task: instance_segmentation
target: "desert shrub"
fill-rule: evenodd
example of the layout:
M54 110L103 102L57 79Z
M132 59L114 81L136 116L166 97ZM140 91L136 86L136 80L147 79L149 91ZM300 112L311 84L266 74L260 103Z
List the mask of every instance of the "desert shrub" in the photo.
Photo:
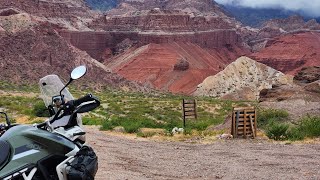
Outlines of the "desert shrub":
M263 109L258 111L257 120L258 120L258 124L260 127L264 127L268 125L271 122L275 122L284 121L289 115L287 111L278 109Z
M82 121L83 125L101 125L104 120L104 119L98 117L94 117L84 116L86 117L82 117Z
M114 127L110 121L108 120L106 120L102 122L102 127L101 125L100 130L112 130Z
M287 131L287 135L288 139L292 141L303 140L305 136L303 132L302 132L296 127L292 127Z
M298 140L302 140L306 137L319 137L320 135L320 117L314 116L304 116L297 125L290 128L288 124L276 122L274 121L268 123L266 130L266 134L269 138L277 140L284 140L288 139L294 141Z
M151 137L157 134L154 132L138 132L137 135L139 137L145 137L143 138Z
M152 120L147 118L140 118L132 117L121 116L117 117L112 117L110 120L106 120L102 122L102 126L101 129L104 130L108 130L112 129L117 126L122 126L128 134L129 133L136 133L138 132L140 128L163 128L163 125L159 124Z
M303 117L298 125L298 130L302 133L303 133L305 137L319 137L320 135L320 117L314 116L306 116L304 117Z
M37 100L33 105L32 113L36 116L39 117L50 117L50 116L49 112L47 108L42 100Z
M192 128L186 127L183 132L185 136L186 135L192 135Z
M268 124L268 126L266 130L266 134L270 139L279 140L286 140L288 138L287 135L287 131L289 127L289 125L287 124L275 122L272 122Z

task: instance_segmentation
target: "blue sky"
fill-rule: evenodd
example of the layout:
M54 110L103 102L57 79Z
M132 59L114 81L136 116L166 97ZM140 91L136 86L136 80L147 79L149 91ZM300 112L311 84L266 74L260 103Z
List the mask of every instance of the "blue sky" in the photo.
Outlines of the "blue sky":
M320 0L214 0L217 2L221 4L235 4L239 6L255 8L279 8L287 10L298 11L303 12L303 13L312 17L319 17L320 15Z

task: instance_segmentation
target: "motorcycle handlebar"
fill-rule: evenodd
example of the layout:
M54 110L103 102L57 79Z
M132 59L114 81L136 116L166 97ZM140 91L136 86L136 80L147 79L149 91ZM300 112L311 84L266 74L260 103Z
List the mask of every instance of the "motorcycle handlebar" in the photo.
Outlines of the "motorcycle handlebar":
M81 103L89 101L95 100L95 99L92 94L87 94L87 95L76 100L74 100L73 105L76 107L80 105Z
M37 126L37 128L41 128L45 126L46 124L46 122L42 122L44 123L41 123L35 126Z
M78 106L83 103L86 102L95 100L96 102L100 104L100 101L96 97L91 94L87 94L87 95L76 100L72 100L66 103L63 107L58 110L58 112L57 112L52 120L50 120L50 123L52 123L57 119L59 119L59 115L61 111L62 110L66 110L68 109L72 111ZM39 124L38 123L37 127L40 128L44 127L46 124L46 122L44 122Z

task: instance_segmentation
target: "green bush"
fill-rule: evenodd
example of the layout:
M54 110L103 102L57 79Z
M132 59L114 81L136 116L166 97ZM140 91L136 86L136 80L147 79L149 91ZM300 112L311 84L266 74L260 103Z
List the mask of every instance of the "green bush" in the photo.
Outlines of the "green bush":
M302 119L298 125L298 130L303 133L305 137L319 137L320 135L320 117L314 116L307 116L303 118Z
M263 127L267 126L270 122L277 122L286 120L289 115L287 111L278 109L262 109L264 110L259 110L257 116L258 125L259 127Z
M137 135L139 137L145 137L143 138L151 137L157 134L154 132L148 132L144 133L142 132L138 132Z
M287 135L288 139L292 141L303 140L305 136L303 132L301 132L297 127L293 127L291 128L287 131Z
M35 116L40 117L50 117L50 116L49 112L47 108L42 100L38 100L34 103L33 107L32 112Z
M287 131L289 127L289 125L288 124L273 122L269 124L268 123L267 131L266 129L266 134L270 139L279 140L286 140L288 138L287 135Z
M105 119L103 119L96 117L90 117L84 116L86 117L82 117L82 121L83 125L101 125L104 120Z
M101 125L100 130L112 130L114 127L110 121L108 120L106 120L102 122L102 127Z
M280 140L284 140L288 139L294 141L298 140L302 140L306 137L319 137L320 135L320 117L314 116L305 116L307 117L303 117L297 125L290 128L288 124L281 123L273 121L269 122L268 126L267 124L266 135L271 139Z

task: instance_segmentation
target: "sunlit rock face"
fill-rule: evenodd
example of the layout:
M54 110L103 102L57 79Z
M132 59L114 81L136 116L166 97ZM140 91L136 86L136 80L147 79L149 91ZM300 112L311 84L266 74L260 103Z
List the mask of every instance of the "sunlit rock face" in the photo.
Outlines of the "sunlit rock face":
M273 85L289 84L292 80L292 77L287 76L279 71L246 57L241 57L234 62L228 65L224 70L213 76L207 77L202 83L198 85L197 89L194 94L198 96L208 96L217 98L221 97L229 99L254 100L259 98L259 94L262 89L271 89Z

